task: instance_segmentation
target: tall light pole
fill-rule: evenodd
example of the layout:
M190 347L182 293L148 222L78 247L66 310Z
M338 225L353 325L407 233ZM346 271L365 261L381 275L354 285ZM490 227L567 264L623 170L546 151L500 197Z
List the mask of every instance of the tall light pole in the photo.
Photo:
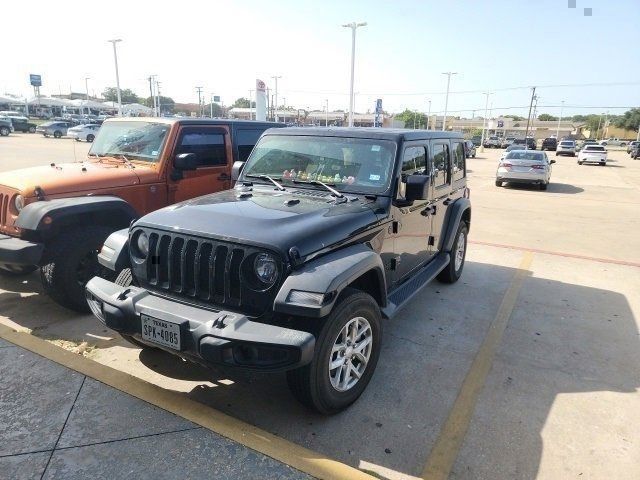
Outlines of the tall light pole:
M447 80L447 85L445 101L445 107L443 121L442 127L442 131L445 131L446 125L446 121L448 106L448 100L450 88L450 84L451 76L457 74L457 72L443 72L444 75L447 75L448 79Z
M122 116L122 109L121 92L119 78L118 62L116 44L122 41L121 39L113 39L107 41L112 43L113 47L115 67L116 81L117 94L118 106L118 116Z
M199 116L201 117L205 116L203 114L202 100L202 96L201 95L203 87L197 86L199 87L195 87L198 93L198 102Z
M328 99L325 99L325 127L328 127Z
M481 138L480 147L480 151L484 153L484 148L485 132L487 116L488 108L489 96L493 94L494 93L489 92L485 92L484 95L486 96L485 105L485 112L483 118L483 125Z
M532 87L532 93L529 110L527 119L527 123L525 133L525 150L529 149L528 148L528 144L527 140L529 128L531 117L531 113L533 104L535 97L535 93L536 87Z
M556 138L559 138L559 133L560 125L562 118L564 102L564 101L565 100L561 101L560 113L557 126L556 134Z
M427 130L431 129L430 128L430 120L431 104L431 100L428 100L428 107L427 124Z
M88 80L92 77L85 77L85 94L86 92L85 99L85 103L87 103L87 105L89 100L88 85ZM91 113L90 112L89 107L87 107L87 114ZM84 114L84 111L83 112Z
M285 124L286 122L286 97L283 97L283 104L284 114L284 118L283 120Z
M252 98L254 90L250 88L249 93L249 120L252 120Z
M353 115L355 99L354 98L354 84L355 62L355 53L356 31L358 27L362 27L368 24L365 22L358 23L354 22L350 22L352 23L342 25L342 27L351 28L352 32L352 41L351 64L350 93L349 121L349 127L353 127Z
M278 122L279 118L278 117L278 110L277 112L278 106L278 79L283 77L281 76L272 76L272 77L275 81L275 99L274 97L275 112L274 116L275 122Z

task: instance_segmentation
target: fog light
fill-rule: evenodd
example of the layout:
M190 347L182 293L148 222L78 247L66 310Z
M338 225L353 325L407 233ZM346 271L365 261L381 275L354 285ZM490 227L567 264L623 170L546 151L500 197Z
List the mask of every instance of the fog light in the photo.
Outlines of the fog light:
M291 290L288 296L286 301L287 303L303 305L312 306L322 306L324 302L325 298L325 294L294 290Z

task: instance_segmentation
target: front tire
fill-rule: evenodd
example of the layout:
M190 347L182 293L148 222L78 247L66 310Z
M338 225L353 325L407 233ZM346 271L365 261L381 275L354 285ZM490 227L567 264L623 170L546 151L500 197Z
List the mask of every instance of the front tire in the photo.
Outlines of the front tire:
M59 131L55 131L53 135L54 137L54 138L58 139L62 137L62 133Z
M313 359L311 363L303 367L287 372L287 382L294 397L303 404L323 414L333 414L345 409L359 398L368 384L373 374L380 354L382 333L381 315L378 305L369 294L348 287L342 294L331 313L326 317L318 335Z
M32 127L34 126L30 127L29 128L29 133L33 133L32 134L36 132L36 127Z
M458 281L461 276L463 270L466 257L467 243L468 229L467 224L463 221L461 221L454 239L452 251L450 253L450 261L446 268L438 274L437 278L440 282L452 284Z
M95 137L93 134L89 134L86 136L86 140L88 143L92 143L94 141Z
M502 187L503 183L502 181L496 180L495 182L495 186L498 187Z
M47 264L41 267L41 277L45 292L55 301L65 307L80 312L88 312L89 308L85 296L85 287L87 282L95 276L101 276L109 279L113 277L112 272L100 265L97 259L97 255L107 237L113 232L113 228L101 226L90 226L88 227L71 229L59 235L49 248L54 255Z
M4 126L2 127L0 127L0 136L7 136L10 134L10 130L8 127Z

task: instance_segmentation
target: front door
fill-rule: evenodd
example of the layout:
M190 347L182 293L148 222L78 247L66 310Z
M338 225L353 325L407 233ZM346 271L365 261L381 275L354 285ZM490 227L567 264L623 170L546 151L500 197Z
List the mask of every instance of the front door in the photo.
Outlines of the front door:
M169 190L173 197L173 203L177 202L230 188L231 184L230 172L232 160L231 141L228 128L223 126L209 125L189 125L181 127L179 132L174 150L173 158L182 153L194 153L198 160L198 167L191 171L178 171L172 168L169 169L170 186Z
M430 200L417 200L411 203L405 200L406 177L410 175L428 175L427 154L427 148L422 145L414 145L408 144L404 149L400 183L395 203L399 215L394 247L397 253L395 280L401 281L414 270L425 263L430 256L429 239L431 232Z

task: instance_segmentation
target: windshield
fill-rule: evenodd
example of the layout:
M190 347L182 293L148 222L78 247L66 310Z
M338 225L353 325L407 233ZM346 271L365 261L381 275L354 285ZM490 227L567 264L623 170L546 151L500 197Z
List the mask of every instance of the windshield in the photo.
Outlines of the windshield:
M571 141L563 141L559 144L562 146L572 146L575 144Z
M506 159L532 160L533 161L543 162L544 158L543 154L530 151L519 150L515 150L510 152L506 155Z
M512 145L508 147L506 151L521 150L525 149L523 145Z
M116 122L105 122L101 127L93 143L89 153L99 156L125 155L128 159L156 162L160 155L170 126L168 124L136 121L118 121Z
M287 186L299 182L319 181L335 186L337 190L353 193L383 193L389 186L397 146L392 141L382 140L334 137L292 136L277 135L263 137L254 148L243 171L243 178L259 175L268 175Z

